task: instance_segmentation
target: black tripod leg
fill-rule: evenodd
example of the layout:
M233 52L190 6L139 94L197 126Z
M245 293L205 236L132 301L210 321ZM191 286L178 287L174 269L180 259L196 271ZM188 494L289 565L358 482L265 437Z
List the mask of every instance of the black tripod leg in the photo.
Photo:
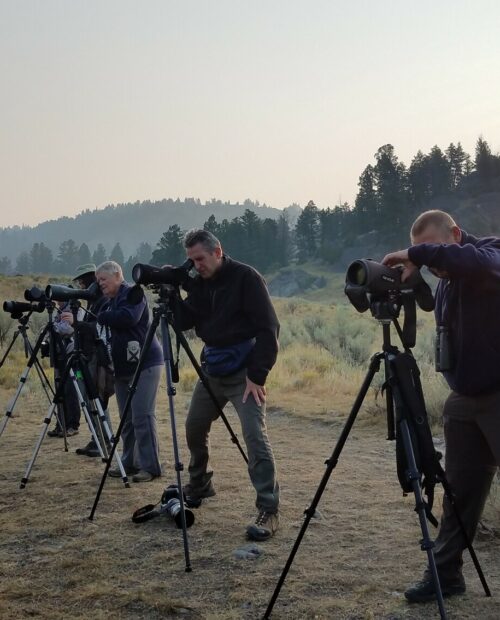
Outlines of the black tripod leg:
M436 596L441 618L445 620L447 616L445 611L443 597L435 560L433 551L434 543L431 539L429 533L425 505L420 486L420 474L417 467L407 420L403 419L398 423L403 441L407 466L408 466L407 477L411 484L415 497L416 507L415 509L419 517L422 534L421 549L426 551L436 593Z
M112 461L116 451L123 428L129 414L132 400L135 393L146 355L149 350L160 320L160 315L153 314L153 319L147 333L136 370L128 390L127 398L115 436L106 464L96 496L89 516L89 520L93 520Z
M0 436L2 435L9 419L12 415L17 401L26 382L31 369L34 364L42 342L48 330L48 326L47 324L40 334L25 368L21 375L18 387L14 396L8 405L5 414L5 416L0 424Z
M474 549L467 533L459 512L452 490L446 477L443 471L441 475L441 480L445 494L447 497L452 507L468 550L470 554L479 578L483 587L486 596L491 598L491 592Z
M303 523L270 601L263 617L266 620L270 617L273 608L302 540L310 521L314 514L331 475L338 462L339 457L346 442L355 420L375 374L380 369L380 364L383 354L378 353L372 357L368 371L363 383L339 438L330 458L326 462L327 467L312 501L310 505L304 512L305 516Z
M175 325L172 325L177 338L188 356L201 382L207 391L216 408L219 415L226 427L231 437L231 441L235 444L245 461L248 465L248 458L231 426L224 413L199 364L191 350L189 345L183 333L177 329Z
M20 331L19 327L18 330L14 333L10 343L1 360L0 361L0 368L2 367L12 348L20 332Z
M173 396L175 395L175 390L172 379L172 370L171 345L169 327L165 316L161 316L161 327L162 341L164 356L164 363L167 381L167 391L169 407L175 466L179 498L180 498L180 509L183 537L184 553L186 566L185 571L190 573L192 569L190 561L184 500L184 497L181 480L181 472L184 468L179 455Z

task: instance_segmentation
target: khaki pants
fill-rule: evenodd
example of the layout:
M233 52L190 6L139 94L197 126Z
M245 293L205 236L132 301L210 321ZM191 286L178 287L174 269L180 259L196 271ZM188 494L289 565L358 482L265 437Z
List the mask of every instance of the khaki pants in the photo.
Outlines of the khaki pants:
M448 481L455 496L457 508L469 537L472 542L487 498L490 490L491 484L500 462L500 392L480 396L468 397L452 392L445 403L444 410L444 431L446 446L445 470ZM461 574L463 561L462 556L465 544L452 507L445 496L443 504L443 513L434 553L440 577L445 580L452 580Z
M279 503L279 487L276 477L274 458L267 434L265 418L265 404L258 406L251 394L245 403L241 402L246 386L246 369L225 377L206 377L222 409L230 401L235 408L239 417L248 455L248 473L257 494L256 504L258 508L271 512L277 512ZM208 467L209 457L209 433L212 422L220 416L204 385L199 380L194 390L186 422L186 436L191 455L189 467L190 481L193 486L201 486L209 481L213 473Z

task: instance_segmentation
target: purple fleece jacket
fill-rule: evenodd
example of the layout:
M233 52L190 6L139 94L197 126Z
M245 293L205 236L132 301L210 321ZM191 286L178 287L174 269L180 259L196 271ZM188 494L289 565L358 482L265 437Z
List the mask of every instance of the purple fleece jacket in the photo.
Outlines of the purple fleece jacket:
M438 325L447 325L451 331L451 341L455 362L454 369L443 373L451 389L463 395L472 396L500 390L500 239L495 237L477 238L462 231L460 244L417 244L409 249L409 259L419 268L424 265L445 271L449 276L449 280L441 279L436 290L435 318Z

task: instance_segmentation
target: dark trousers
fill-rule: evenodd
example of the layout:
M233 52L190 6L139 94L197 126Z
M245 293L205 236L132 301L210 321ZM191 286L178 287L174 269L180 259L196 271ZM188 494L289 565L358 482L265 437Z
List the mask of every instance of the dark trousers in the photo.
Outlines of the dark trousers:
M58 408L61 413L61 408L64 416L64 424L67 429L72 428L76 430L79 428L81 415L81 410L79 400L72 380L68 373L63 389L62 398L63 396L62 407ZM69 356L69 355L63 359L59 359L57 364L56 373L59 380L62 378ZM58 419L57 426L60 426Z
M495 474L500 463L500 392L480 396L468 397L452 392L445 403L444 410L444 431L446 446L445 469L447 478L456 499L457 508L469 537L472 542ZM444 580L453 580L460 576L463 562L462 555L465 547L464 538L460 530L452 506L445 496L443 504L443 513L435 548L435 558L440 577Z
M265 403L259 407L251 394L243 404L242 400L246 385L246 368L227 377L207 377L221 409L229 402L233 404L239 417L248 454L248 472L257 495L256 502L257 507L274 513L278 511L279 501L279 491L273 454L267 434L265 418ZM208 470L209 456L209 433L212 422L218 418L219 413L202 383L198 381L194 390L186 422L186 436L191 455L189 470L191 484L198 487L210 480L213 472Z

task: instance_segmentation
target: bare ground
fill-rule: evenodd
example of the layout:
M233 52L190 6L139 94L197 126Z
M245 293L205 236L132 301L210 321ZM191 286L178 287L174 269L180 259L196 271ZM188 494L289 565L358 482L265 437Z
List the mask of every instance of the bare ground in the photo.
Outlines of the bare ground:
M19 483L32 452L46 408L36 389L24 395L0 442L0 618L52 618L139 619L176 618L218 620L261 618L300 526L303 511L314 494L342 427L341 416L328 423L292 416L276 408L269 412L269 431L279 469L282 492L281 528L273 540L261 544L262 557L252 560L235 559L232 552L245 544L244 525L254 516L254 496L243 461L222 423L215 423L212 434L212 462L217 495L195 512L196 522L188 532L193 573L186 573L181 534L166 517L135 526L129 517L136 508L159 499L164 486L174 481L171 437L166 400L162 392L158 407L165 474L162 479L125 489L120 480L108 479L94 522L87 520L104 466L99 460L77 456L73 450L87 441L86 430L70 440L70 453L63 452L62 440L46 438L26 490L19 490ZM312 521L275 607L273 618L292 619L414 619L439 617L436 605L409 606L401 593L420 574L425 562L413 497L403 497L395 475L394 444L385 440L385 429L365 412L359 417L319 505L321 517ZM449 618L492 619L500 618L500 540L494 536L497 522L492 533L480 536L475 545L495 597L485 598L469 557L466 561L467 594L446 602ZM183 425L188 395L175 397L182 458L187 465L188 456L183 437ZM0 392L2 410L12 393ZM437 492L436 513L440 512L441 494ZM236 431L241 434L234 416L229 414Z

